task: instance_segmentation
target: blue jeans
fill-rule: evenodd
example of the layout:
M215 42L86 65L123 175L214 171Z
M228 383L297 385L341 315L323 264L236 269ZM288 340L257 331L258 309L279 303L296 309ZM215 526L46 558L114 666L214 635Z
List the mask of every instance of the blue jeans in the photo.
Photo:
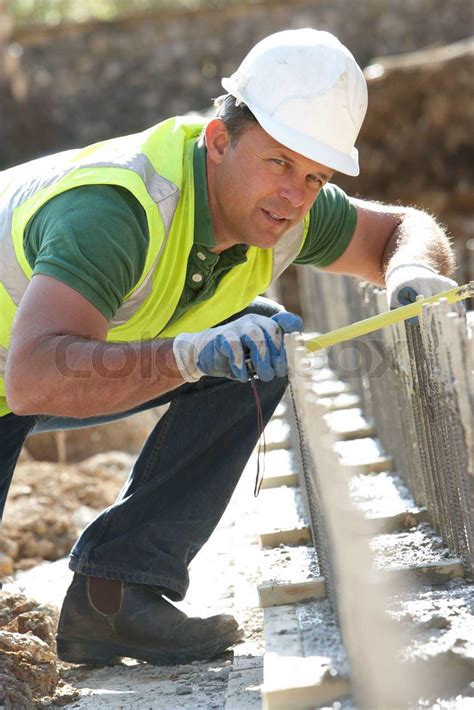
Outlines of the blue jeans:
M3 509L16 462L25 439L29 433L84 427L112 421L169 402L170 406L149 436L115 504L103 512L86 528L71 552L70 568L78 573L105 578L158 586L173 600L183 600L189 583L187 566L208 539L220 520L259 436L254 396L249 382L244 384L224 378L205 377L196 383L184 385L133 410L119 414L88 419L73 419L48 416L18 416L10 413L0 419L0 514ZM278 378L268 383L257 381L265 422L269 420L287 386L287 378ZM258 299L235 318L250 311L272 316L281 309L268 299Z

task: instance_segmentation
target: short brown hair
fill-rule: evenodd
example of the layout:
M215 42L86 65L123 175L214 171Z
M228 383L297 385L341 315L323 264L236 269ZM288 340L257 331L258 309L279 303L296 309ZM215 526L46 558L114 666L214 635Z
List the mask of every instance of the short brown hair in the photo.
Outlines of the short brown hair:
M234 145L245 129L250 125L258 121L246 105L242 103L237 104L236 98L229 94L224 94L213 100L213 104L215 111L215 117L222 120L229 134L231 142Z

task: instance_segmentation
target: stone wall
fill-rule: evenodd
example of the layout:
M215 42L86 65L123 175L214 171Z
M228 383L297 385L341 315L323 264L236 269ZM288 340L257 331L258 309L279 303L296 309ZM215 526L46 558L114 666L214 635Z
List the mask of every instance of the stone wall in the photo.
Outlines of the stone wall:
M361 65L366 65L373 56L406 52L430 45L451 42L465 37L471 22L472 7L469 0L363 0L349 3L345 0L289 0L283 2L267 2L199 12L157 13L110 23L94 23L17 33L0 31L0 101L0 168L41 154L143 129L169 116L204 107L221 91L219 78L233 71L250 46L267 34L288 27L315 26L332 31L351 47Z

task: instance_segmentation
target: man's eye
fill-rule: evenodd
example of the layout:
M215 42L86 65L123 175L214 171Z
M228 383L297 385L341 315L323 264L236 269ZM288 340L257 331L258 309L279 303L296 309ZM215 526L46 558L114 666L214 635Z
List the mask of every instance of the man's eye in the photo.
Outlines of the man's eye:
M285 166L286 164L284 160L278 159L271 159L272 162L280 166Z
M310 181L315 183L320 186L323 186L324 184L322 180L318 176L314 175L309 175L308 177Z

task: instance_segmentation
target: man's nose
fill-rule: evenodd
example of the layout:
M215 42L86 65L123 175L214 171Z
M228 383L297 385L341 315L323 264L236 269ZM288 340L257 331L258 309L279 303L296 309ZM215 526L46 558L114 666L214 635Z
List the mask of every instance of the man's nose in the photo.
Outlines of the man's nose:
M290 205L294 208L298 208L302 206L304 202L305 198L305 192L303 188L295 182L291 182L284 185L280 190L280 197L289 202Z

